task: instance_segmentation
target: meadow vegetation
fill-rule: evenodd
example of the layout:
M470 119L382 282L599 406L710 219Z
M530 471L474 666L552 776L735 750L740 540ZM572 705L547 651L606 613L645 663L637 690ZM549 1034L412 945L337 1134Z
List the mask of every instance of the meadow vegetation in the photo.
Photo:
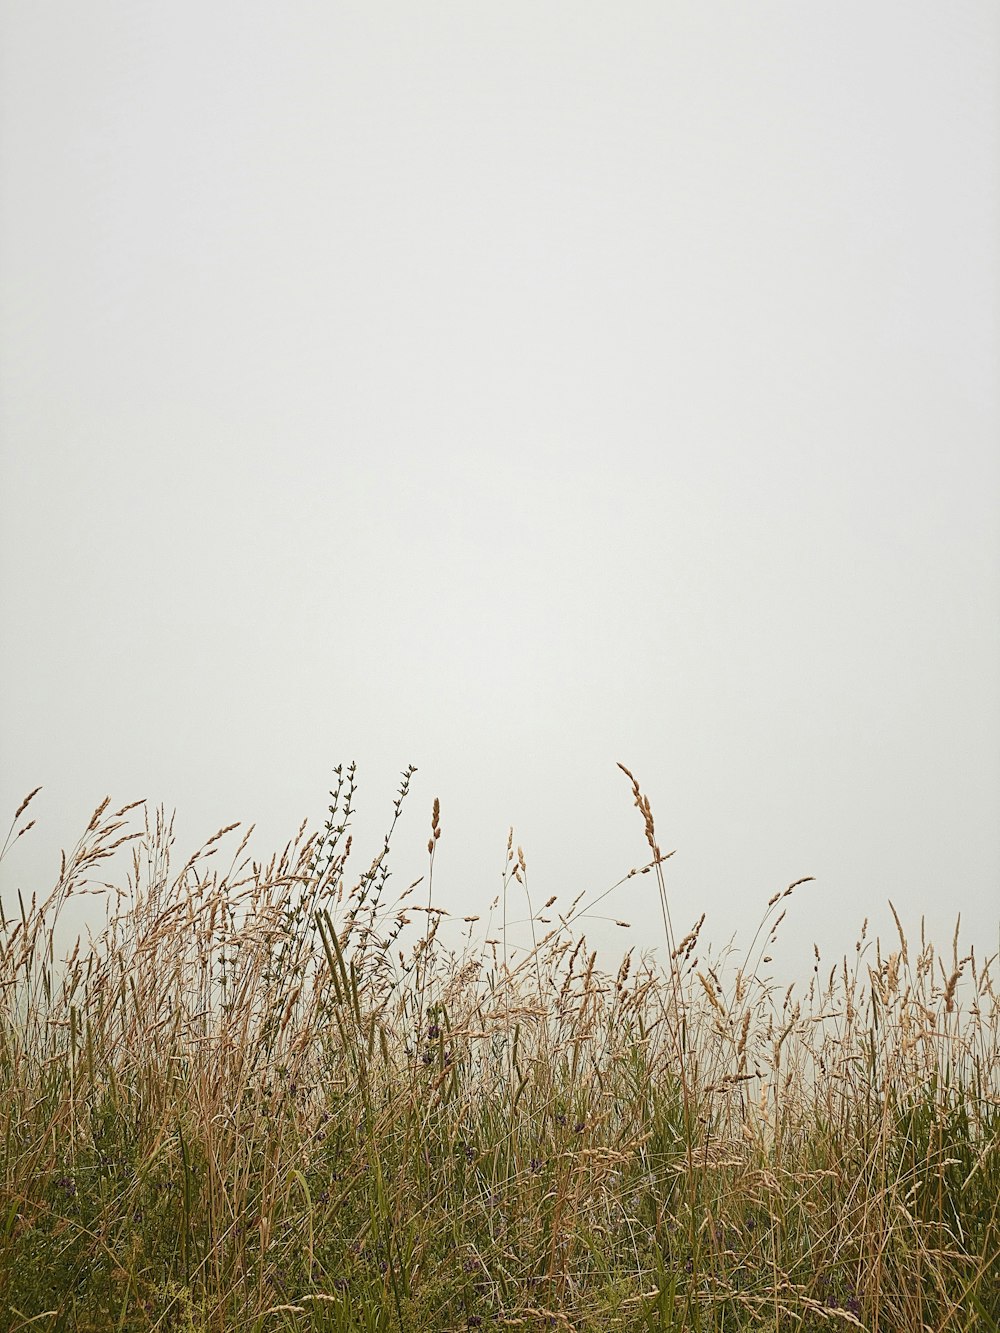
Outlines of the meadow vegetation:
M530 903L525 857L510 837L493 921L456 920L434 904L433 875L442 817L434 802L424 877L398 895L389 874L390 843L415 771L404 772L385 843L359 873L350 854L356 770L338 768L325 828L299 834L266 865L249 859L237 828L224 829L178 866L170 820L143 805L98 808L48 897L8 893L0 926L0 1327L6 1330L136 1330L375 1333L486 1329L772 1333L862 1328L877 1333L989 1333L1000 1329L1000 1066L995 958L896 936L888 945L862 936L850 958L803 960L803 984L779 990L769 978L769 951L794 885L776 894L747 953L703 957L700 922L676 938L650 803L626 770L649 848L643 873L663 916L659 949L602 965L582 933L589 901ZM64 951L56 946L66 900L97 889L109 896L100 932ZM529 917L531 944L515 948L505 914ZM27 830L28 797L14 819L7 846ZM101 888L103 870L126 859L119 883Z

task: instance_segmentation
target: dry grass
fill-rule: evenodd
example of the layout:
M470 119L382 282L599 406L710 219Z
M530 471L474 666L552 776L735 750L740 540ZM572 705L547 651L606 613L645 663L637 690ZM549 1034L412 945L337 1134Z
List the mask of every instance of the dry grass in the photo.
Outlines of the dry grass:
M476 943L476 921L455 922L433 904L433 868L442 815L434 802L426 876L398 899L390 896L389 847L414 771L404 773L389 835L363 874L348 874L355 769L339 770L325 829L299 835L266 865L254 864L226 828L175 871L171 824L139 804L111 813L101 804L46 902L24 901L0 923L0 1236L0 1321L5 1329L344 1330L550 1329L603 1330L994 1330L1000 1327L1000 1114L995 960L898 937L889 947L862 938L852 958L825 969L816 953L808 986L775 993L763 971L792 886L773 899L745 961L699 958L700 923L675 940L652 809L629 772L649 844L650 864L663 912L665 965L631 953L606 973L577 927L587 902L529 910L533 947L514 950L504 929ZM54 946L61 908L127 851L133 861L100 936L59 959ZM525 857L509 838L499 911L529 900ZM19 837L30 796L17 813L10 838Z

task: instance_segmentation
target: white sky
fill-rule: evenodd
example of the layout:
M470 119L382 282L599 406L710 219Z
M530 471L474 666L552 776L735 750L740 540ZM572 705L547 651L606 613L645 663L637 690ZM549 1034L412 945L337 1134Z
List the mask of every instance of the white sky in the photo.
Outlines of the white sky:
M432 798L441 796L444 830L435 873L439 900L459 912L483 911L499 885L509 823L526 850L534 900L607 887L645 854L642 828L615 760L630 764L653 799L679 933L705 909L712 940L748 939L769 895L805 873L779 952L789 968L851 945L866 914L884 930L889 897L912 928L924 913L943 936L961 910L969 942L996 949L1000 908L1000 11L994 3L373 3L7 2L0 11L0 622L3 628L0 803L9 812L39 782L38 825L3 871L4 891L43 886L103 795L175 805L184 856L225 821L257 820L263 854L324 808L333 764L359 760L359 862L377 850L401 768L419 766L394 861L398 888L423 872ZM630 935L593 924L595 943L652 945L660 935L653 882L642 877L617 893L609 912L635 923Z

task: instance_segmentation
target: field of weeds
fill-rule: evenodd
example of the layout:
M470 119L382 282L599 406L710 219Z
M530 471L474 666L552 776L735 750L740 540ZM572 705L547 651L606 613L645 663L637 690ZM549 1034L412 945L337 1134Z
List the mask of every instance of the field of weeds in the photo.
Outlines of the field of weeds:
M866 941L834 967L803 959L803 987L775 992L761 966L793 886L776 896L744 961L700 958L697 928L675 939L653 816L637 782L627 774L650 849L644 872L659 891L664 933L656 958L631 953L606 972L580 932L586 902L529 905L534 947L514 950L499 927L487 939L435 907L432 876L441 816L435 801L423 878L400 897L389 889L390 834L362 874L348 870L356 772L338 768L326 827L299 835L266 866L249 861L235 829L223 830L182 865L173 864L170 821L143 806L98 809L49 896L6 901L0 932L0 1326L5 1330L225 1330L395 1333L472 1329L767 1331L851 1329L985 1333L1000 1329L1000 1098L996 958L903 937ZM64 905L130 856L102 934L63 953L56 947ZM510 839L500 908L529 901L523 856ZM30 796L17 813L7 845L25 830ZM400 818L413 772L403 776L391 824Z

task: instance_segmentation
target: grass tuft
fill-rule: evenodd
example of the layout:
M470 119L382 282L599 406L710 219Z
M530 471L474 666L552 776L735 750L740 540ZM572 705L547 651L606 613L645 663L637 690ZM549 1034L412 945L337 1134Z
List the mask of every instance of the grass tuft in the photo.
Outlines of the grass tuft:
M825 969L816 948L807 986L776 990L765 969L793 885L773 897L746 960L698 957L703 918L676 940L650 801L626 768L652 858L626 875L654 874L665 931L660 958L631 951L606 972L581 931L588 901L531 909L526 856L509 836L497 927L452 919L432 899L441 807L433 801L425 894L390 892L389 849L416 770L404 771L386 839L366 868L354 874L350 830L357 785L354 765L338 770L324 827L299 833L265 865L250 860L235 825L222 829L174 872L172 821L138 801L113 813L103 800L44 901L22 895L0 922L0 1325L18 1330L327 1330L331 1333L487 1329L760 1331L849 1329L970 1333L1000 1328L1000 1091L995 959L908 942L899 919L891 951L862 932L853 956ZM102 933L59 956L54 943L67 899L102 888L97 875L127 855L131 863L111 892ZM532 944L518 949L505 925L516 904L526 903ZM19 807L3 850L16 843L32 793Z

